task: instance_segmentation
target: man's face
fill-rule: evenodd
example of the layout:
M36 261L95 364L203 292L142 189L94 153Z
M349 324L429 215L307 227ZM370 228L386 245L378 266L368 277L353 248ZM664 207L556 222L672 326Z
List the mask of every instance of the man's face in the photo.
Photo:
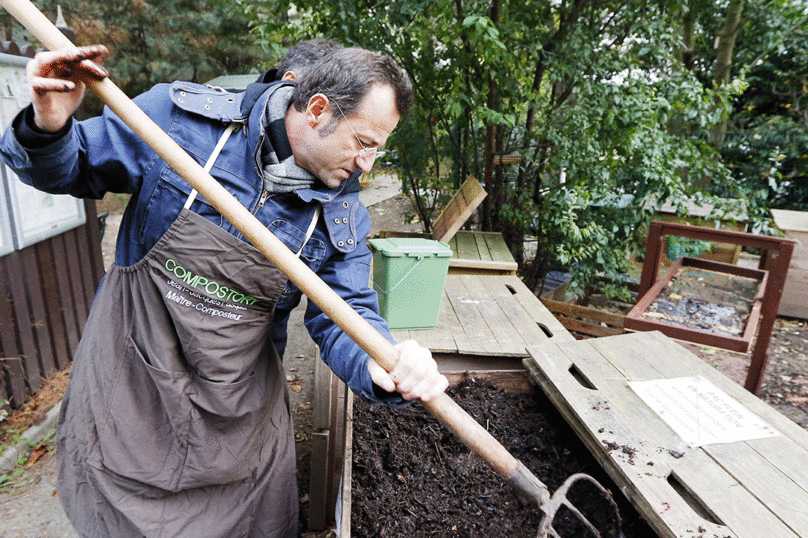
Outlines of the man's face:
M357 110L346 119L341 114L338 107L330 100L320 114L307 111L307 117L310 127L307 131L305 151L295 155L297 164L315 174L328 188L336 188L355 171L359 169L367 173L374 164L375 156L359 157L363 145L368 148L377 148L383 146L401 118L396 110L393 89L389 86L374 85L361 102ZM332 132L323 131L333 116L339 118L339 122Z

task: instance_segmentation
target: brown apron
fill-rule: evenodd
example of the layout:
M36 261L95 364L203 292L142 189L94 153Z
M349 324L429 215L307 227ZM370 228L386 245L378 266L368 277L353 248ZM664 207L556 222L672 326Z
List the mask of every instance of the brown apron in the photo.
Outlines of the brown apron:
M275 304L287 280L258 250L189 210L195 191L178 217L146 257L131 267L112 267L99 290L74 361L57 431L57 448L60 459L58 492L69 518L82 538L164 537L223 538L297 536L296 450L284 369L271 343L269 329ZM223 139L207 164L209 169L223 143Z

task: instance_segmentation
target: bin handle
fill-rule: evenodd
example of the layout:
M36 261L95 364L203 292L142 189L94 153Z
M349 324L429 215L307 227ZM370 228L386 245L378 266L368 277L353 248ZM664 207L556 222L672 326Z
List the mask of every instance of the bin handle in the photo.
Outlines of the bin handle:
M426 257L419 257L418 260L409 270L389 291L385 289L380 286L374 281L374 288L378 288L380 291L386 295L388 295L394 291L415 269Z

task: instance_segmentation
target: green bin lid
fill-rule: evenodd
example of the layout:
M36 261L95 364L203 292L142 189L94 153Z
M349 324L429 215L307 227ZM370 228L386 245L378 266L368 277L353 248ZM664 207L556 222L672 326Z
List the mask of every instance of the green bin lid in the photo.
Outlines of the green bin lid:
M386 257L403 257L405 256L423 258L421 257L452 257L452 250L448 244L438 241L420 238L378 238L368 240L371 248L379 252Z

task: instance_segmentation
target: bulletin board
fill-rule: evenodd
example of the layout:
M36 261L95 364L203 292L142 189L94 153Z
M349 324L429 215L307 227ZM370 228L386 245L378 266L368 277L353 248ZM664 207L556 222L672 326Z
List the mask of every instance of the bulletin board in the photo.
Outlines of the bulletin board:
M70 196L47 194L22 183L14 172L4 163L1 167L5 208L0 227L10 229L14 248L21 249L84 224L86 219L83 202ZM0 127L4 130L10 125L16 115L30 102L25 75L25 65L31 58L0 54ZM5 242L0 247L0 253L6 254L5 239L0 240Z

